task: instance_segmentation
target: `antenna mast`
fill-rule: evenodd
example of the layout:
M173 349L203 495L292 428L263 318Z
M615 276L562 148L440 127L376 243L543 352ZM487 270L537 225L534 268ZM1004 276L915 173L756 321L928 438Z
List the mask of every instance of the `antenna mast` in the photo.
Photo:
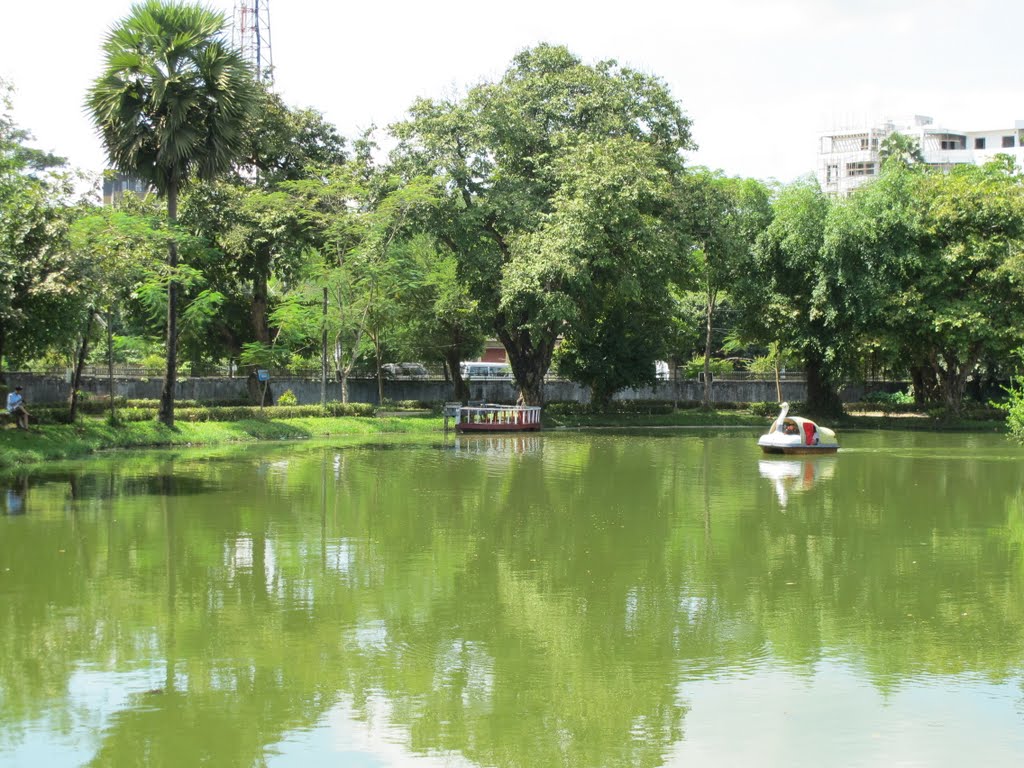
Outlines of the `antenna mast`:
M273 65L271 43L269 7L270 0L237 0L234 11L233 42L248 62L252 65L258 80L269 83L273 82Z

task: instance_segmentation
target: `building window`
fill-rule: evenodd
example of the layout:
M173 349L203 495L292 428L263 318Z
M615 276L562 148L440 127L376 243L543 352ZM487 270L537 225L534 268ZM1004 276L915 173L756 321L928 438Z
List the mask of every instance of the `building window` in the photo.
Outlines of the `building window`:
M853 162L846 165L847 172L847 176L851 177L875 175L875 164L871 162Z
M1015 146L1014 136L1011 135L1007 136L1002 136L1002 148L1011 148Z
M941 134L937 137L942 150L963 150L967 148L967 136L948 134Z
M977 150L984 150L986 147L986 139L983 137L979 137L974 139L974 148Z
M831 164L827 165L826 172L826 183L834 183L838 181L839 173L838 174L839 169L838 165Z

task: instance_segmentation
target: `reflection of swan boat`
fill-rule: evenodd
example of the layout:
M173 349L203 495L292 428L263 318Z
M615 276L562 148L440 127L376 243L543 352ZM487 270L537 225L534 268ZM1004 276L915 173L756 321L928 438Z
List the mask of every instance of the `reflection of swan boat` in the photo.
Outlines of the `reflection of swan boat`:
M810 489L817 481L829 478L834 474L835 462L831 459L763 459L758 462L759 475L773 482L780 502L784 507L787 503L790 491L801 491Z
M541 429L541 410L540 406L483 404L471 406L459 406L452 408L456 431L463 432L535 431Z
M833 460L826 459L819 461L811 459L796 459L792 460L776 459L763 459L758 462L759 474L766 479L781 481L795 481L799 480L804 487L810 487L817 480L831 477L834 473L835 464Z
M814 421L800 417L788 417L789 403L783 403L779 415L773 423L768 432L759 439L758 444L765 453L786 454L824 454L835 453L839 447L833 430L818 426Z

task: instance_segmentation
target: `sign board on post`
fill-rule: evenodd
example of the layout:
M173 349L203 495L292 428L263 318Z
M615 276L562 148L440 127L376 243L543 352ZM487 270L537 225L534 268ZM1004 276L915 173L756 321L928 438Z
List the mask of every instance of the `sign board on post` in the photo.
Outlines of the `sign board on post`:
M262 391L260 399L260 409L264 407L267 397L267 390L269 386L269 381L270 377L269 370L265 369L256 369L257 380L262 384Z

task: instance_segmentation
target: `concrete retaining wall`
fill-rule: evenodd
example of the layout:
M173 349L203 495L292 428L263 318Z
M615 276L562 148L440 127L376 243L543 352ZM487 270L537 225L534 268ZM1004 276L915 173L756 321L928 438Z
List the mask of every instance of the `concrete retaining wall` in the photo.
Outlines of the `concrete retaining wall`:
M200 378L183 379L177 384L177 399L198 400L220 400L243 399L247 397L245 378ZM70 392L70 383L63 377L18 373L10 373L6 376L9 387L19 384L25 387L28 403L57 403L66 401ZM429 380L385 380L384 397L393 401L410 400L432 402L452 400L452 385L443 381ZM713 401L718 402L775 402L777 397L774 381L717 381L713 387ZM703 397L703 383L691 380L658 383L655 387L625 390L616 395L620 400L663 400L700 401ZM502 380L469 381L470 400L490 402L515 402L518 392L512 382ZM275 396L290 389L301 404L315 404L320 402L320 381L296 378L277 378L270 383ZM162 382L159 378L146 379L115 379L115 394L131 399L159 399ZM571 382L553 381L546 384L545 395L547 401L589 402L589 389ZM378 404L376 379L349 379L349 400ZM782 382L783 400L801 401L806 399L806 384L801 381ZM84 377L81 391L98 395L107 395L107 379L100 377ZM858 400L864 392L863 386L847 386L841 393L843 400L849 402ZM328 400L341 400L340 382L328 382Z

